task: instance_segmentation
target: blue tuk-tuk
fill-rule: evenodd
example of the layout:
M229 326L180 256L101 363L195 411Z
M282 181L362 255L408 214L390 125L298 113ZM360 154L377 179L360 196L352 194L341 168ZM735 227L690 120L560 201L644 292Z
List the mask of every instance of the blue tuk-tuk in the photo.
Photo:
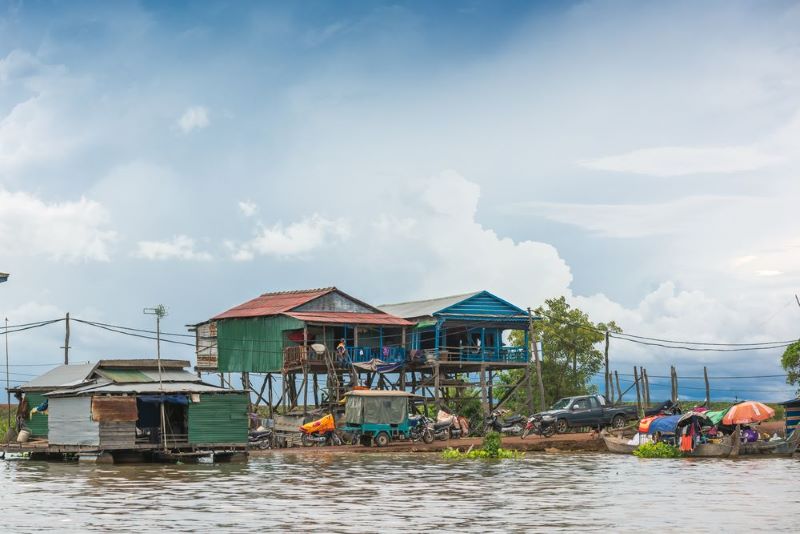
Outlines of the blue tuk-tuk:
M370 446L373 442L379 447L383 447L389 444L392 439L408 438L410 430L409 415L409 398L416 396L405 391L387 390L355 390L345 394L345 422L344 431L358 437L358 441L363 445Z

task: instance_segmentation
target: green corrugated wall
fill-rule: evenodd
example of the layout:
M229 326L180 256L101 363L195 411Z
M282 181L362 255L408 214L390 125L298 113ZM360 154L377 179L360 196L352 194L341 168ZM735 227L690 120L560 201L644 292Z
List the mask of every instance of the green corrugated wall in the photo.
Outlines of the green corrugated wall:
M232 393L228 394L200 394L200 403L190 403L188 409L188 437L189 443L196 444L228 443L246 443L248 439L248 406L249 402L246 394Z
M218 370L225 372L281 372L283 364L283 331L303 328L304 322L285 316L274 316L272 317L240 318L219 320L217 324Z
M31 432L32 436L37 437L47 437L48 431L48 416L45 414L36 413L28 420L27 425ZM26 393L25 395L27 400L28 412L43 403L47 398L43 394L37 393Z

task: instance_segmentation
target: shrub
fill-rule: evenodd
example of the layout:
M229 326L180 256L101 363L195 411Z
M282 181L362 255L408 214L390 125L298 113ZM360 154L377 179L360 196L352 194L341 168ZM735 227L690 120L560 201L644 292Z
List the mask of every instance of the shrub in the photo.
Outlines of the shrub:
M443 458L448 459L518 459L524 457L524 452L513 450L508 450L501 447L502 443L501 434L494 432L488 432L484 438L483 444L482 448L471 450L465 453L450 447L444 450L442 454Z
M678 448L663 442L659 442L657 443L646 443L641 445L633 451L633 454L641 458L674 458L681 457L682 453Z

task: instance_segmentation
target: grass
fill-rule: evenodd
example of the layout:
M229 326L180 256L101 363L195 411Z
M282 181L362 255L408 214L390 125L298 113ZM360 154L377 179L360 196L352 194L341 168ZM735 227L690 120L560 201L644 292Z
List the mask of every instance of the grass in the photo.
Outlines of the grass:
M10 420L13 425L16 414L16 405L11 406L11 408L4 404L0 406L0 440L5 439L6 433L8 429L9 413L10 411L11 416Z

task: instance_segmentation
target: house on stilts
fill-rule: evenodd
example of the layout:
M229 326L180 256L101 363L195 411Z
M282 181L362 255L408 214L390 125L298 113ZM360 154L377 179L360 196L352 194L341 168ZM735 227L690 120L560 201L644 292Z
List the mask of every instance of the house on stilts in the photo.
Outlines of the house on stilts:
M268 404L271 416L279 405L282 413L305 414L316 406L336 410L344 393L356 386L373 388L406 390L421 396L422 402L456 410L470 388L480 388L485 412L494 408L504 399L495 399L494 384L499 371L518 368L526 371L514 390L528 378L530 357L527 343L520 347L506 345L505 333L511 330L525 330L526 341L530 316L520 308L486 291L375 307L355 298L334 287L318 289L267 293L189 327L196 335L198 371L219 374L223 381L232 373L241 374L243 388L251 391L259 403ZM261 384L253 375L264 374ZM282 378L278 389L277 376Z

